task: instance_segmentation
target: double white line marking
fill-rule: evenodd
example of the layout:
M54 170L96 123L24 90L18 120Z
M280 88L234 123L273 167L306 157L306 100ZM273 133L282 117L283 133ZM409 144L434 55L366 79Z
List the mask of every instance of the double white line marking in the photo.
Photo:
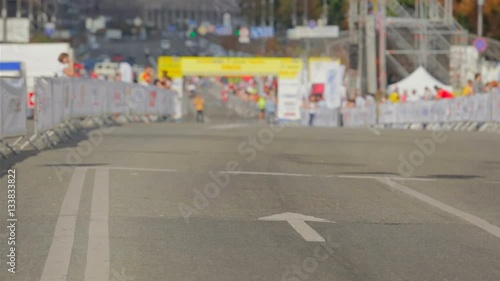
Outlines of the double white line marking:
M63 203L56 227L53 239L45 265L40 281L65 281L67 277L74 241L76 222L79 209L81 195L87 170L87 168L75 168L66 194ZM91 219L89 229L89 239L87 253L87 261L85 273L85 281L101 281L110 279L110 257L109 234L109 169L96 169L94 183L92 200Z

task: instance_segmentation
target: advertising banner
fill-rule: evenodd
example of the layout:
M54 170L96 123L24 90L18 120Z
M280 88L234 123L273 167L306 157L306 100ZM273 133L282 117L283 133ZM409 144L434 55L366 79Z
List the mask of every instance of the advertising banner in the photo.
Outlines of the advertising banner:
M27 131L27 124L26 118L27 114L26 99L26 90L25 79L21 78L0 78L0 87L1 91L0 98L0 138L19 136L26 135Z
M37 78L35 81L36 103L35 108L35 116L36 120L35 125L35 133L38 134L51 129L54 127L54 108L52 79ZM58 110L57 112L62 112L62 110Z

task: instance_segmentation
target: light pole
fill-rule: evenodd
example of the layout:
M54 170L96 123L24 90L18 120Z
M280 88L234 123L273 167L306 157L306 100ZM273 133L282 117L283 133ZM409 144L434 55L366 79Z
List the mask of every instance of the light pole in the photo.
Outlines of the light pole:
M327 0L323 0L323 20L325 21L325 25L328 25L328 9Z
M292 12L292 26L295 27L297 26L297 0L291 0L293 1Z
M482 37L483 33L483 9L485 0L478 0L478 37Z
M1 14L3 21L3 41L6 42L7 42L7 0L3 0L2 3L2 10Z
M303 25L306 26L307 26L308 18L308 0L302 0L304 1L304 5L303 20Z
M265 26L266 24L266 18L265 20L266 14L266 9L267 1L265 0L261 0L260 5L261 3L261 26Z
M270 0L270 12L269 10L270 16L269 14L270 22L270 26L273 27L274 27L274 0Z
M21 0L17 0L16 3L17 4L16 7L16 17L19 18L21 17L21 10L22 12L21 4Z

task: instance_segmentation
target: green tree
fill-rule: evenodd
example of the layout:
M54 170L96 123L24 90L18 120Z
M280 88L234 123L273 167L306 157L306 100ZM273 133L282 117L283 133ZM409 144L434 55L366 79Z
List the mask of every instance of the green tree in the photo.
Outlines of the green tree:
M347 27L347 23L346 23L348 15L349 4L349 0L329 0L328 3L328 24L333 25L338 25L345 28Z

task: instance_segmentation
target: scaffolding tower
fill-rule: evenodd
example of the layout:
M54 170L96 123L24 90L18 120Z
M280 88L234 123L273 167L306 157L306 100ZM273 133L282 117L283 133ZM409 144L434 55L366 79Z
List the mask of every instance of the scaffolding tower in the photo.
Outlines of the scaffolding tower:
M444 83L453 84L450 74L450 58L452 46L468 46L468 33L453 17L453 0L445 0L443 5L437 0L415 0L415 7L405 7L396 0L350 0L349 25L351 48L351 59L357 60L357 65L351 63L351 74L358 79L351 81L349 87L361 90L364 93L374 93L380 89L385 90L388 83L393 83L407 76L420 66L424 67L431 74Z

